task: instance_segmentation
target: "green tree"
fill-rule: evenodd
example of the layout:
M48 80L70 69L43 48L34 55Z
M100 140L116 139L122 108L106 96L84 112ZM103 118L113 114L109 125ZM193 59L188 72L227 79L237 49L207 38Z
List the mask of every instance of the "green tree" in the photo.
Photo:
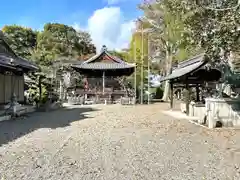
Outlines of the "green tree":
M76 31L73 27L61 24L49 24L44 25L44 30L40 33L37 39L38 44L37 45L37 50L36 54L39 58L41 64L45 66L50 65L53 70L51 71L58 75L58 80L60 83L60 91L61 89L60 95L62 98L66 96L66 88L77 85L81 82L81 76L73 70L70 66L73 60L84 59L84 57L90 54L96 54L96 49L92 42L90 35L86 32L82 31Z
M84 31L79 31L78 30L77 35L79 39L78 41L81 45L82 49L82 54L85 55L89 55L96 54L96 48L94 44L93 45L91 37L89 33Z
M232 74L229 70L228 60L232 58L231 63L237 70L239 65L238 61L239 59L240 27L240 5L237 6L237 1L228 1L205 1L171 0L163 0L161 1L154 1L149 3L145 3L142 7L147 21L154 27L159 28L159 35L157 36L159 40L159 44L162 50L165 51L168 74L171 69L171 65L174 60L181 60L200 52L205 52L214 65L223 69L226 82L228 77L228 76ZM168 97L166 92L164 97ZM169 89L165 86L165 90ZM217 4L213 2L218 2Z
M58 59L61 58L78 59L87 54L91 53L95 53L96 47L91 43L91 39L89 34L85 32L77 32L73 27L62 24L53 23L49 23L44 26L44 30L38 34L37 39L37 47L33 55L38 61L41 65L45 65L47 66L51 65L53 61Z
M156 30L155 38L157 41L160 50L165 56L165 73L166 75L170 74L172 69L172 65L174 61L184 60L196 52L196 51L192 52L193 48L192 47L196 46L190 35L190 31L186 27L184 23L190 14L186 9L180 7L185 5L179 0L164 0L160 1L153 1L144 3L139 7L144 11L145 21L148 23ZM167 81L165 85L163 100L167 101L169 92L169 82ZM196 48L197 52L200 49Z
M110 53L110 54L117 57L126 62L131 62L131 60L130 60L128 51L119 51L113 50L108 52Z
M6 37L7 42L16 54L21 57L29 59L31 56L32 51L34 50L36 46L36 42L37 32L33 30L30 28L28 28L16 25L11 25L7 26L4 26L2 30L4 34Z
M149 55L148 51L149 51L148 47L149 37L147 32L145 31L151 27L149 24L141 20L140 20L136 22L136 27L135 31L132 35L129 48L128 55L131 63L136 63L136 86L141 89L143 88L145 88L140 86L142 85L141 83L143 80L143 86L144 86L145 82L146 82L147 70L148 62L149 58L148 54ZM128 77L128 81L133 85L135 80L135 74L131 75L133 76Z
M146 23L142 22L143 25L137 25L136 31L132 34L129 50L129 57L130 55L131 59L135 59L135 57L137 52L137 50L139 54L144 56L142 57L147 57L148 53L148 37L147 33L143 33L141 32L145 30L150 27L146 26ZM142 51L143 48L143 53ZM143 42L143 46L142 44Z
M222 55L226 60L232 50L232 52L238 51L239 47L240 39L239 41L240 33L240 11L239 6L233 6L237 3L233 1L218 1L220 4L217 5L212 2L202 5L201 4L197 5L194 3L188 3L187 9L191 9L192 13L188 18L184 24L189 28L191 32L191 36L193 37L194 41L198 43L205 51L209 57L213 62L219 61Z
M222 74L223 85L229 84L233 87L240 86L239 82L240 76L238 72L240 68L239 64L240 46L239 48L240 40L240 5L237 5L237 1L224 1L219 0L217 5L213 2L209 2L208 4L204 4L198 3L197 5L193 3L189 3L187 7L193 11L192 15L189 17L185 23L191 31L191 34L195 42L198 42L199 44L206 53L211 61L213 66L220 68L223 73ZM224 86L219 92L221 97Z

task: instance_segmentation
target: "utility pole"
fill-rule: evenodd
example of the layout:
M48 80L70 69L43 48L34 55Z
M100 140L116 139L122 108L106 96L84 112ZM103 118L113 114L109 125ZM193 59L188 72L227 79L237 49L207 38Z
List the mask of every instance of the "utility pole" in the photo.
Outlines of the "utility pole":
M144 67L143 69L144 65L144 36L143 27L143 23L140 19L141 25L141 35L142 39L141 46L141 60L142 58L141 67L141 104L143 104L143 88L144 82L143 84L144 78Z
M150 103L150 58L151 60L150 53L150 41L149 37L150 39L150 35L148 32L148 60L147 58L148 62L148 106Z
M148 55L145 55L147 56L148 64L147 66L148 70L148 91L149 93L150 91L150 56L149 52L150 48L150 40L149 42L150 37L149 33L152 32L152 29L148 28L149 29L144 29L143 25L143 21L140 19L138 19L138 22L141 23L141 30L137 32L141 32L141 97L140 95L141 100L141 104L143 104L143 101L144 97L143 99L144 93L143 89L144 87L144 78L145 80L144 73L144 60L145 56L144 52L144 33L148 33L147 37L148 43ZM150 94L148 93L148 104L150 104Z
M137 65L136 50L136 43L134 38L134 55L135 67L134 82L135 97L135 101L136 103L137 95Z

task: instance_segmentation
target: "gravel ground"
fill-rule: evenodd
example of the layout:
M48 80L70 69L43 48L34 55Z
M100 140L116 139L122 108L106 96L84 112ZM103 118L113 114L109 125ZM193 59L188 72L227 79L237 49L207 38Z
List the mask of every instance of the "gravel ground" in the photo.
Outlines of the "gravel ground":
M136 106L105 105L91 106L83 106L46 113L35 113L26 118L19 120L0 123L0 179L15 180L19 179L24 180L38 180L42 179L57 180L78 180L82 179L91 180L109 180L113 179L120 180L171 180L191 180L214 179L225 180L240 179L240 142L239 138L240 132L236 130L208 130L189 123L187 120L177 120L163 114L160 112L168 107L165 103L159 104Z

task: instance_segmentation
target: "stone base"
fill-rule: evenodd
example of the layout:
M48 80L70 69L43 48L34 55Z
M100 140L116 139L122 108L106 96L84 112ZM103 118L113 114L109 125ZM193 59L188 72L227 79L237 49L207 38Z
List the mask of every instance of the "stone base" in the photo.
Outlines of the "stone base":
M204 125L202 124L204 124L210 128L221 127L221 126L228 127L235 127L239 126L240 128L240 101L237 99L224 99L206 98L206 104L199 104L192 102L190 103L189 112L189 116L192 117L197 117L198 119L197 123ZM185 103L181 103L180 105L181 109L182 112L186 112L186 107Z
M17 105L16 111L17 109L16 114L16 116L20 116L25 114L35 112L36 110L37 109L33 106L25 106L19 105L18 107ZM0 116L0 121L4 121L13 119L12 118L12 115L2 115L4 116ZM10 113L8 114L12 113L12 108L11 110L10 106L8 106L9 111L5 113L7 114Z
M121 104L124 105L134 105L136 103L135 98L126 97L122 97L120 101Z

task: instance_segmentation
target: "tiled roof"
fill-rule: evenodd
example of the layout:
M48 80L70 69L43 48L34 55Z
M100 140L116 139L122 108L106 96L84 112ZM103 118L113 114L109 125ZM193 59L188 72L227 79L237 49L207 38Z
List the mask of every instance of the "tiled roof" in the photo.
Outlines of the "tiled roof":
M192 64L194 64L203 60L204 58L204 54L200 54L198 55L193 57L187 60L183 61L178 64L178 68L188 66Z
M102 70L106 70L123 69L134 68L134 65L126 63L107 63L98 62L94 63L84 63L77 65L72 65L72 67L76 68L85 69Z
M133 68L136 66L128 63L115 56L112 56L109 52L108 54L107 50L102 50L100 53L92 57L86 61L74 64L71 66L74 68L94 70L106 70L123 69ZM107 56L114 62L109 63L105 62L94 62L94 61L103 56Z
M175 68L170 75L165 77L161 79L161 81L165 81L174 79L179 78L183 76L191 73L205 65L207 62L204 57L204 55L199 55L194 57L189 60L183 62L178 65L179 66Z
M9 56L4 54L0 54L0 66L11 68L11 69L22 68L30 70L37 70L38 68L37 66L22 58Z
M105 54L109 57L114 61L117 63L124 63L126 62L117 57L112 55L105 50L102 51L98 54L97 54L86 61L83 62L86 63L92 63L97 59L103 55Z
M30 62L22 58L17 56L5 41L4 38L3 34L0 30L0 66L13 69L20 68L22 68L30 70L37 70L38 68L37 66Z
M30 70L38 70L39 69L34 63L30 62L27 60L22 58L18 58L16 61L16 65L21 67L26 68Z

